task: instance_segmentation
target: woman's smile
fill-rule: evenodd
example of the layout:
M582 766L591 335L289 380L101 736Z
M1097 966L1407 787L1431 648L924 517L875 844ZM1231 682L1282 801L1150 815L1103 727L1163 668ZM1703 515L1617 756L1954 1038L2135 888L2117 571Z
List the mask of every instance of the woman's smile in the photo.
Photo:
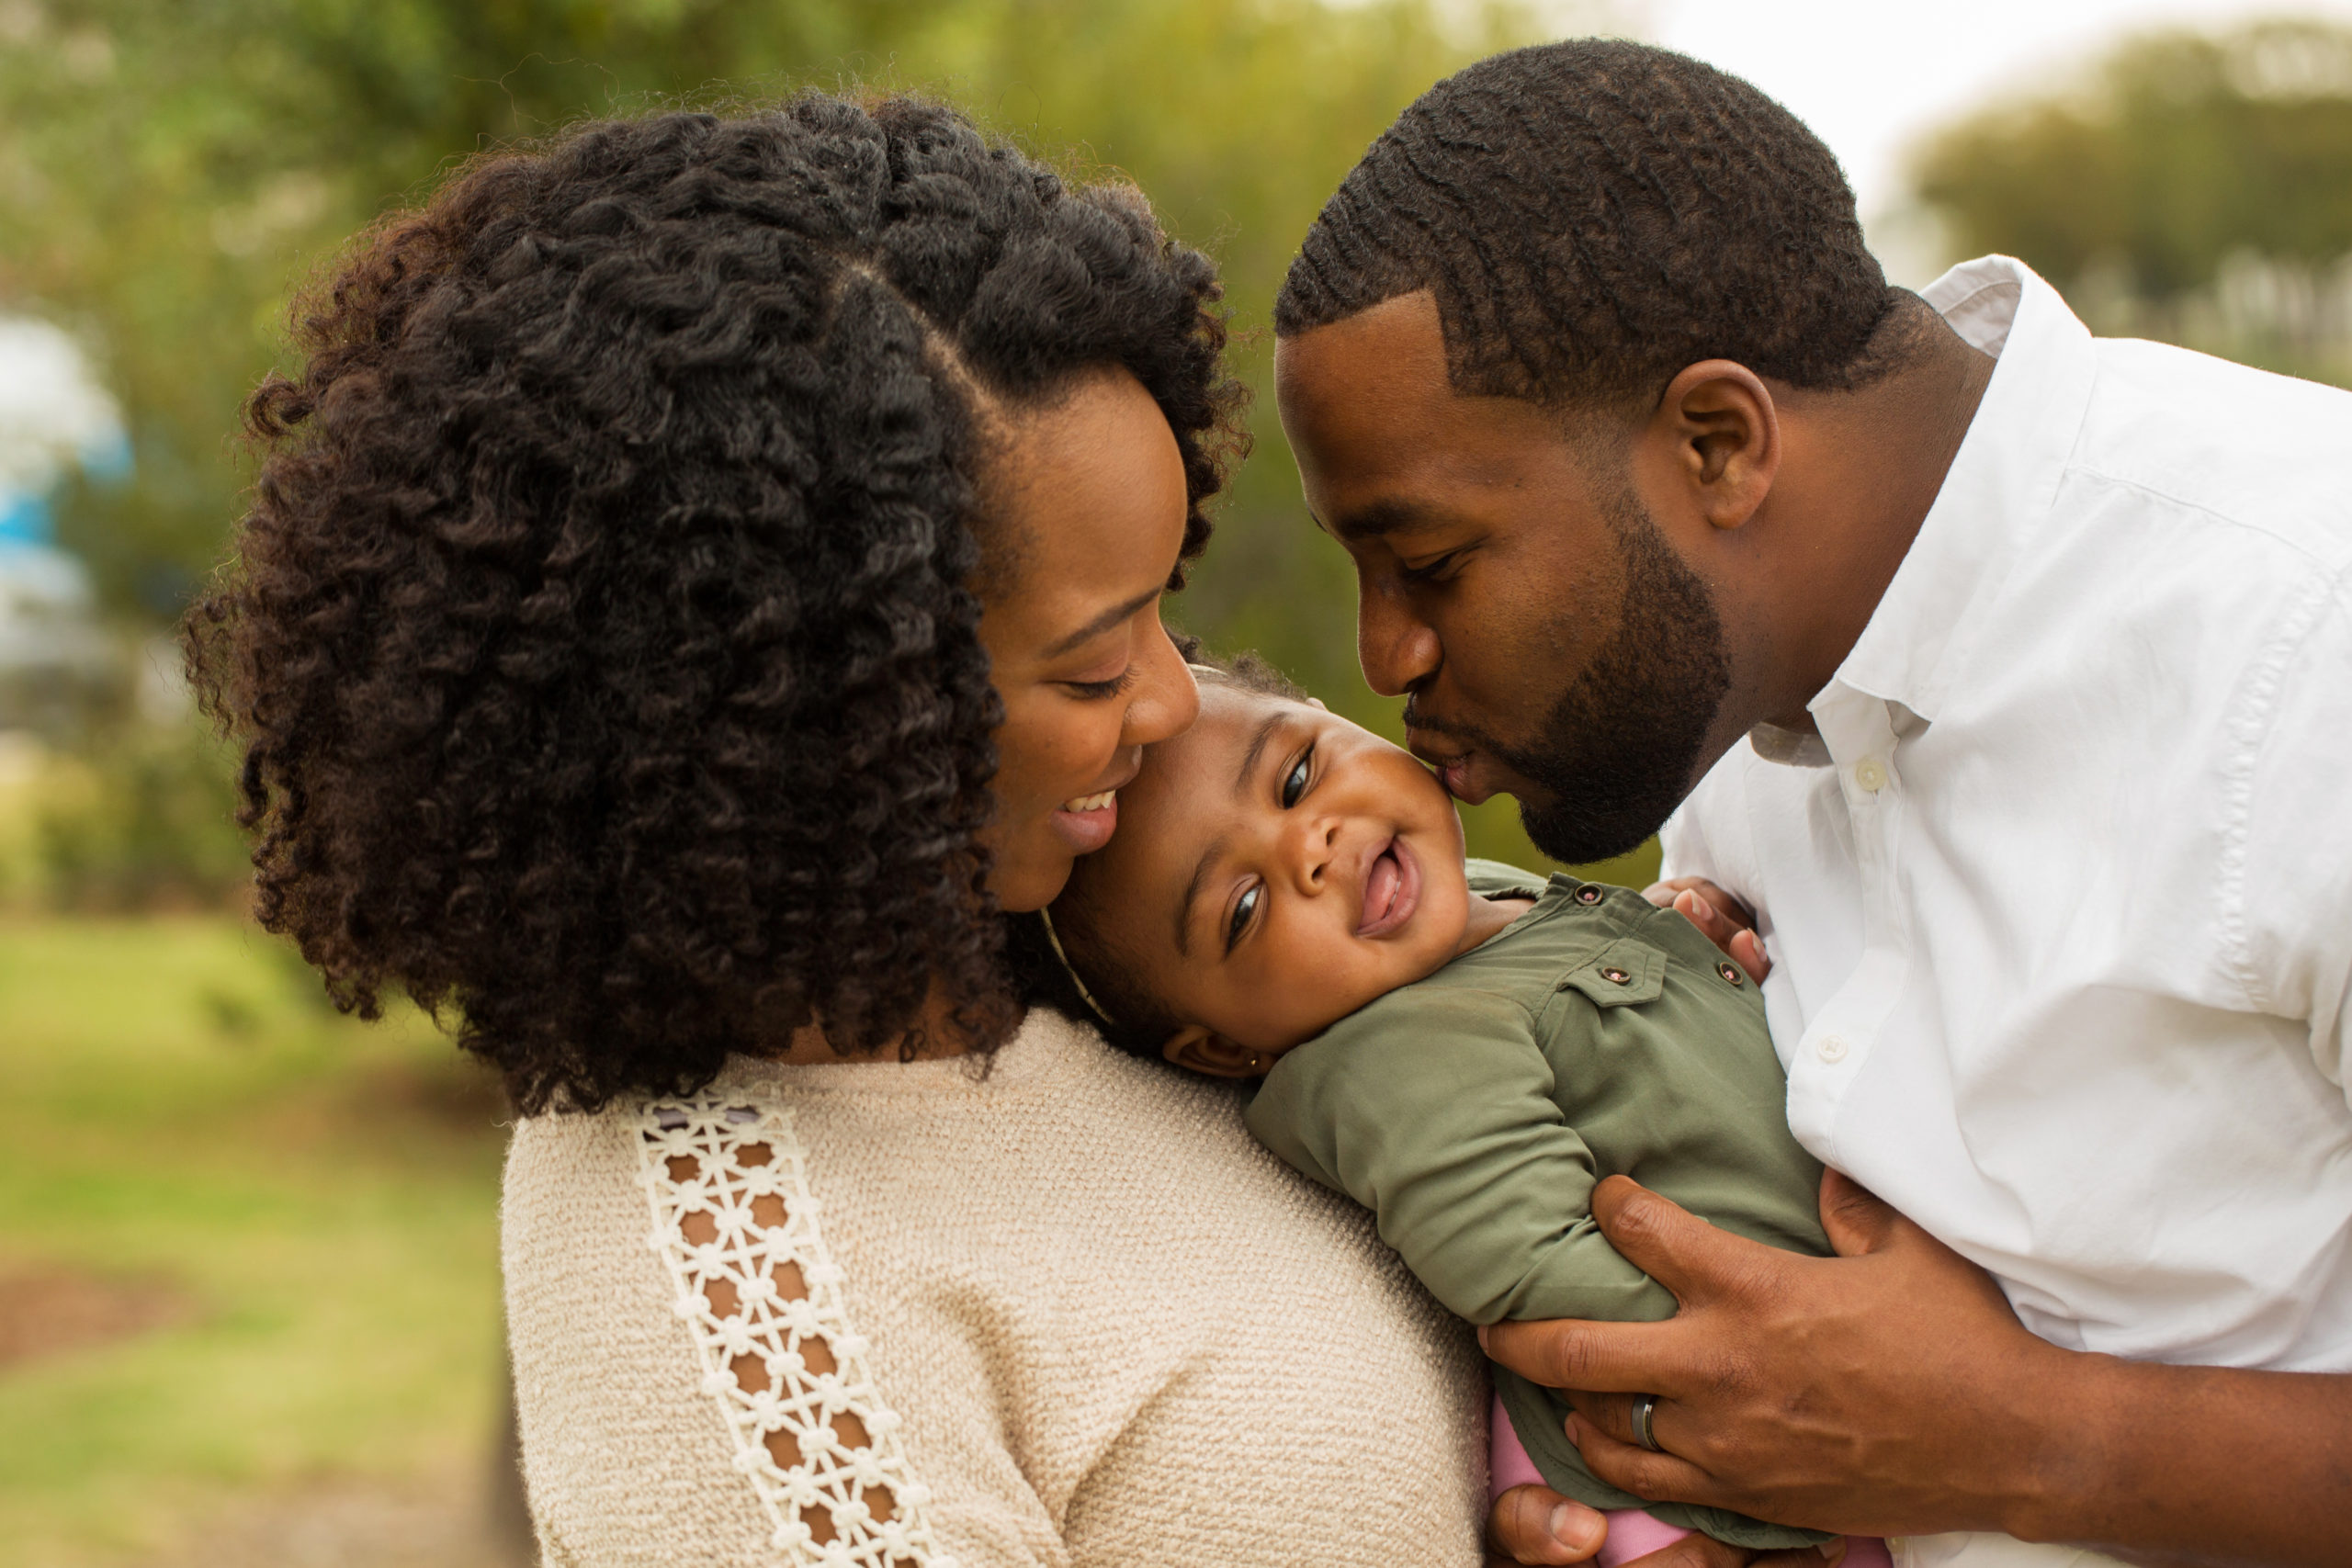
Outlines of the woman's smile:
M1067 801L1051 814L1051 822L1056 832L1074 855L1091 853L1107 844L1115 831L1118 813L1116 788Z

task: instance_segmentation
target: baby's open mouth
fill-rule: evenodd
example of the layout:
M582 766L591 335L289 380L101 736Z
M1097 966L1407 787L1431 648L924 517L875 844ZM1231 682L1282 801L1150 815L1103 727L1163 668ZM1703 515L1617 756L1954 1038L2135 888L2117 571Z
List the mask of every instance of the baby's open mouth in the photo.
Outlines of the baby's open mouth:
M1363 905L1357 936L1376 938L1398 928L1410 919L1418 905L1420 880L1417 863L1401 837L1394 837L1373 856L1364 877Z

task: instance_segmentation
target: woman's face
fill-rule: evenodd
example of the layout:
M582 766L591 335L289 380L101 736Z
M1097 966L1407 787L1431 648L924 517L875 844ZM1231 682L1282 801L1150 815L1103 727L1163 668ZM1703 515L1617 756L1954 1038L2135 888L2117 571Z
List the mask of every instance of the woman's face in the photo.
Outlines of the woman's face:
M979 633L1006 715L994 738L999 752L994 818L981 839L995 857L990 886L1006 910L1040 909L1060 893L1077 856L1102 847L1117 826L1116 791L1136 774L1143 747L1188 728L1199 711L1198 691L1159 620L1159 597L1179 557L1188 508L1181 452L1163 414L1141 383L1124 370L1091 375L1054 407L1011 416L986 484L995 520Z

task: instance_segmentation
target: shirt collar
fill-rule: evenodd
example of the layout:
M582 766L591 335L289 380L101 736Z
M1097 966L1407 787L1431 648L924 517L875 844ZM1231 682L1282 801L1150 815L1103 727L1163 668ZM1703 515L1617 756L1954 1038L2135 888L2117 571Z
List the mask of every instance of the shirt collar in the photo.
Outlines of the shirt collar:
M1937 497L1894 579L1829 686L1813 701L1815 708L1841 687L1895 703L1932 722L1970 649L1976 611L2000 588L2022 542L2050 510L2086 411L2098 365L2092 336L2054 289L2018 260L1989 255L1954 267L1923 291L1923 297L1965 341L1997 358L1997 365Z

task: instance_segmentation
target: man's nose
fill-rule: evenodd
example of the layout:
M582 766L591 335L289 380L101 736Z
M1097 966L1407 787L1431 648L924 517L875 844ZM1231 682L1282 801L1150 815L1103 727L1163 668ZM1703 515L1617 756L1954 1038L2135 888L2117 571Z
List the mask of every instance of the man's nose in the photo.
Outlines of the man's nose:
M1401 696L1435 673L1442 661L1442 648L1434 630L1412 610L1396 584L1360 579L1358 642L1360 660L1367 683L1381 696Z

